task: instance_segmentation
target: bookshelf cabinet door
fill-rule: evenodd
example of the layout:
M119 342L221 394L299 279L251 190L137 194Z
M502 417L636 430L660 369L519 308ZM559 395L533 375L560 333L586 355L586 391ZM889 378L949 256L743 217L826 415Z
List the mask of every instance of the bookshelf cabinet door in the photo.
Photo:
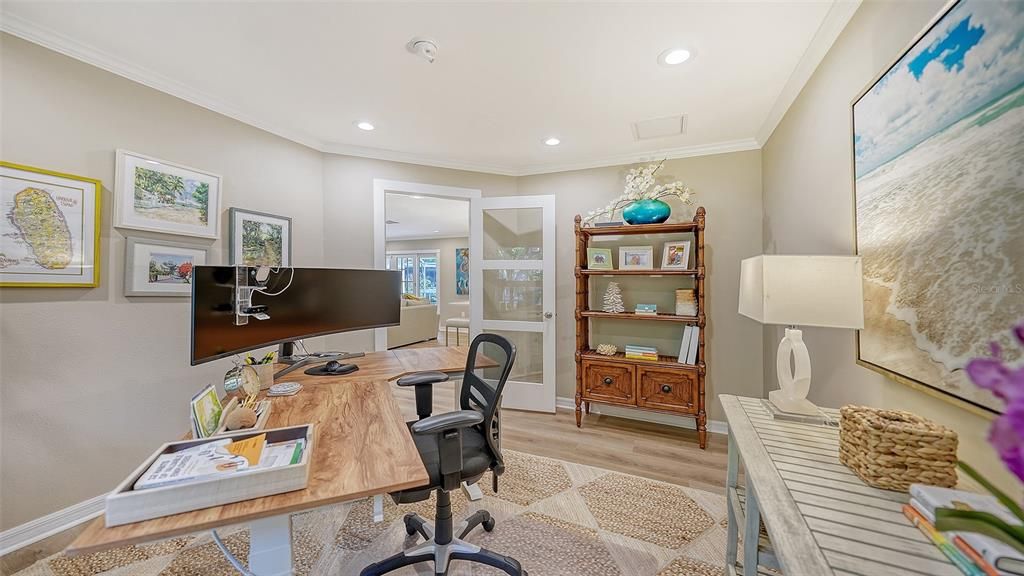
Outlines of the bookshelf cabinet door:
M636 405L635 394L634 367L630 365L598 362L585 361L583 365L584 373L584 398L599 401L634 406Z
M639 395L637 405L645 408L685 413L697 413L697 375L695 371L686 370L649 368L640 366L638 380Z

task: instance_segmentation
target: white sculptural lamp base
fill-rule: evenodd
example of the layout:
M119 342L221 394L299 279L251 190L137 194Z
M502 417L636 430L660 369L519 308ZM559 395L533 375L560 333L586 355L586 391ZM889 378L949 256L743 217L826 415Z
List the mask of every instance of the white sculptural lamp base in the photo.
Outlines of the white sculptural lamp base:
M775 417L784 419L788 416L806 422L809 418L824 420L819 409L806 398L810 388L811 370L808 350L802 339L802 331L795 328L787 328L777 353L777 375L781 389L769 392L769 401L773 408L772 412Z

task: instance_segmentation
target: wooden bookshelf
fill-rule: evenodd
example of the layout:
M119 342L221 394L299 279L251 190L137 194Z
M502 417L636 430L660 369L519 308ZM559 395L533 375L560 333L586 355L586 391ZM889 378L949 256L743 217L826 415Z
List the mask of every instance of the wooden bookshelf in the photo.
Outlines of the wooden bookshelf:
M705 342L705 278L706 274L704 237L706 210L699 206L692 222L648 225L596 227L583 227L581 215L575 216L576 280L576 385L575 406L577 427L581 427L584 411L589 415L591 402L694 417L696 423L700 448L706 448L705 378L707 373ZM596 319L665 322L696 325L700 328L696 361L693 365L679 363L676 356L659 355L658 361L627 359L622 352L609 356L598 354L590 345L590 320ZM630 312L612 313L589 309L591 279L596 276L692 278L697 302L697 316L683 316L674 314L640 315ZM693 233L694 268L690 270L587 270L587 249L593 237L619 235L649 235L660 236Z

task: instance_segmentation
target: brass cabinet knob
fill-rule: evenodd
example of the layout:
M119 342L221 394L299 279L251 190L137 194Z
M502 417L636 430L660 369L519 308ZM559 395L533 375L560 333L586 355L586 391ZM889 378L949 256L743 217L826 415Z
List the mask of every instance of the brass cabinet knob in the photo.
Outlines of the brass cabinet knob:
M611 385L613 382L613 378L609 377L605 377L602 382L606 385Z
M661 391L666 394L671 392L672 390L671 386L666 384L661 387Z

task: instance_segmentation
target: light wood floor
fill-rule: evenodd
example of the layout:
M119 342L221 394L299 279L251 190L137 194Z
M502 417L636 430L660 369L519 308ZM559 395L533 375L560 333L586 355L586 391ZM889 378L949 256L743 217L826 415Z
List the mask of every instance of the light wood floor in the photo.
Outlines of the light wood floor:
M706 450L699 450L695 431L662 425L601 415L584 416L583 427L576 429L574 413L560 409L555 415L506 410L502 414L503 448L585 464L723 494L726 471L727 445L725 436L710 433ZM0 574L10 574L60 550L71 543L84 524L0 558ZM435 385L434 414L452 410L456 405L454 382ZM416 418L414 391L394 386L393 390L406 417L411 420ZM409 346L414 347L437 346L436 340Z

